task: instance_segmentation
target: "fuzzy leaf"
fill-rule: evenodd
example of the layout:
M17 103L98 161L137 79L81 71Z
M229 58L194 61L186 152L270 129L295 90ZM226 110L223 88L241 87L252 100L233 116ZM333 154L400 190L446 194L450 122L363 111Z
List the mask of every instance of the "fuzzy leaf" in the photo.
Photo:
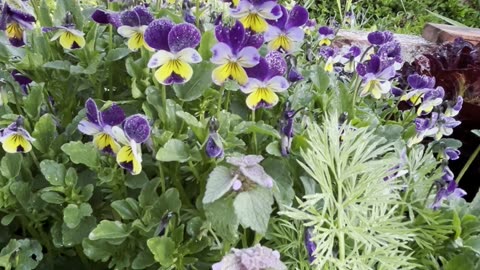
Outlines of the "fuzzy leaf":
M3 176L9 179L15 178L19 174L21 167L23 158L21 154L19 153L6 153L4 157L1 160L1 166L0 164L1 173Z
M163 266L170 266L174 262L175 242L171 239L165 236L161 237L157 237L151 238L147 240L147 245L154 256L154 259L158 262Z
M98 167L99 161L99 155L97 150L92 143L88 143L84 144L78 141L76 142L70 142L66 144L62 145L61 149L68 155L73 163L78 164L83 164L91 168L95 168Z
M237 232L239 223L238 217L236 216L233 204L233 196L227 196L229 197L222 198L204 206L206 219L210 222L215 233L222 237L224 239L233 242L238 236Z
M169 162L173 161L184 162L188 161L190 158L190 156L188 148L183 141L181 141L177 139L171 139L157 152L156 159L163 162Z
M130 233L126 225L118 221L102 220L93 231L89 234L88 238L91 240L108 239L123 239L127 237Z
M59 164L56 162L52 160L44 160L40 163L40 167L41 171L45 178L51 185L56 186L63 186L66 172L65 166L63 164Z
M45 114L39 119L35 126L32 136L36 140L31 144L42 153L47 153L50 149L50 147L55 138L57 133L56 128L55 122L53 118L50 114Z
M266 232L268 226L268 222L272 211L273 198L271 190L258 186L254 189L249 191L239 193L235 199L234 202L235 213L239 219L240 223L245 227L249 227L255 231L262 234Z
M218 199L222 197L223 195L229 191L233 183L234 179L229 168L222 166L217 166L210 174L207 183L206 188L205 195L202 201L205 204L213 202Z

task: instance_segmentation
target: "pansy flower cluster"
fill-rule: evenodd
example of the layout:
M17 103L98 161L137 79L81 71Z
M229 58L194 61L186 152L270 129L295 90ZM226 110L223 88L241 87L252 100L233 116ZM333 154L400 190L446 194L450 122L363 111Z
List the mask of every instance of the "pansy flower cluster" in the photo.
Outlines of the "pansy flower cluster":
M24 121L23 117L19 116L16 121L12 123L8 126L6 128L0 129L0 142L5 152L10 153L26 153L32 151L32 146L31 142L35 141L28 131L24 129L23 125L23 121Z
M122 108L115 104L113 104L108 108L102 111L97 106L94 100L90 98L86 101L85 106L87 119L80 121L78 128L81 133L88 135L93 136L93 143L95 147L104 153L116 156L117 163L132 174L135 175L140 173L142 169L141 144L147 141L150 135L151 129L149 124L145 116L137 114L126 118L125 114Z

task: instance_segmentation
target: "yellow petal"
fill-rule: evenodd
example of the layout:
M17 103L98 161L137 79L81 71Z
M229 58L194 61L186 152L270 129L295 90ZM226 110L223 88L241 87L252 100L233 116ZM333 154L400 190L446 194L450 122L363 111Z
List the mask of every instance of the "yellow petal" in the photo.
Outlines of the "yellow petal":
M85 40L83 36L78 36L68 31L66 31L60 35L60 43L62 47L66 49L70 49L83 48L85 45Z
M176 59L175 60L171 60L164 65L161 66L155 73L155 77L159 82L163 83L170 77L174 74L175 74L181 77L186 81L183 82L190 80L193 74L193 70L189 64L183 61Z
M250 94L249 95L246 100L246 103L249 108L253 110L262 102L266 103L270 107L271 107L277 104L279 99L275 92L271 91L270 89L264 88L258 88Z
M7 37L10 39L23 39L23 30L18 23L14 22L10 24L6 27L6 29Z
M245 85L248 81L248 77L246 72L242 66L241 66L237 63L233 62L229 62L214 69L212 75L213 81L217 84L221 84L225 82L228 78L231 78L236 81L241 85Z
M133 36L129 38L128 43L128 48L133 51L135 51L141 48L142 47L144 47L144 43L145 45L143 34L139 32L138 32L133 35Z
M245 85L248 81L248 77L246 72L244 68L237 63L232 63L234 62L228 64L230 64L230 76L231 76L233 80L237 81L240 85Z
M136 159L130 146L123 146L119 151L117 154L117 158L116 159L118 164L122 167L128 170L132 175L136 175L140 173L142 170L142 166L140 162Z
M292 50L293 44L293 43L289 38L284 35L281 35L279 36L273 40L268 44L268 48L271 50L278 50L281 48L286 51L288 52Z
M20 134L16 133L12 133L9 137L5 139L2 145L3 149L8 153L18 153L16 152L25 153L31 151L32 147L31 143L25 138Z
M110 152L116 153L119 151L120 147L118 143L109 135L105 133L100 133L96 135L95 134L93 141L94 145L100 150L106 152Z
M243 24L245 28L249 28L255 32L259 33L263 33L264 32L268 29L268 25L264 18L260 17L259 15L255 13L251 13L245 17L240 19L240 22Z
M238 6L240 0L232 0L233 5L234 7Z
M322 39L319 43L320 46L330 46L331 44L331 40L327 39Z

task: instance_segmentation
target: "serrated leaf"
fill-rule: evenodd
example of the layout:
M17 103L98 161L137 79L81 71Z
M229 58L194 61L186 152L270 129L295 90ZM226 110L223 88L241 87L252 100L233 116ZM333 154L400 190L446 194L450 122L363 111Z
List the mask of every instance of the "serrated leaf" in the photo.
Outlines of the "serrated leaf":
M193 65L193 75L191 79L187 83L183 84L177 84L173 85L173 88L177 97L183 101L192 101L197 99L201 97L206 90L209 89L212 83L211 74L215 65L207 61L201 62L203 63Z
M183 141L181 141L177 139L170 139L163 147L158 150L156 157L157 160L165 162L169 162L173 161L184 162L188 161L190 158L190 156L188 148Z
M161 266L170 266L174 261L175 246L175 242L171 239L165 236L161 237L157 237L151 238L147 240L147 245L154 256L155 260L160 263Z
M55 122L53 118L50 114L44 114L38 121L35 125L34 132L33 130L32 137L36 138L31 144L42 153L47 153L57 134Z
M0 168L1 170L1 174L5 177L9 179L16 178L14 177L18 176L21 168L23 158L21 154L19 153L6 153L4 157L1 160Z
M254 189L249 191L241 192L238 194L234 201L235 214L236 214L240 222L244 227L248 227L261 234L265 234L268 226L268 222L272 211L273 198L271 190L258 186Z
M88 238L91 240L110 239L123 239L127 237L130 233L127 226L119 221L102 220L93 231L89 234Z
M42 160L44 161L40 162L40 167L41 171L45 178L51 185L56 186L63 186L66 172L66 170L63 164L59 164L56 162L52 160Z
M218 166L211 172L207 181L206 189L204 197L202 201L205 204L211 203L220 198L231 189L231 187L235 179L231 174L231 172L229 168L222 166Z
M99 155L97 150L92 143L88 143L84 144L78 141L76 142L72 142L62 145L61 150L67 154L72 162L76 164L83 164L91 168L95 168L99 166Z

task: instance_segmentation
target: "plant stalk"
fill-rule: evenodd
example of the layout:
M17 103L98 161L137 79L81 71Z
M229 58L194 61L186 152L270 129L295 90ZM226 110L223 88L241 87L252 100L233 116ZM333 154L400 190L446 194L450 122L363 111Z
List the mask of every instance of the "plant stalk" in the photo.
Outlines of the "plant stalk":
M479 144L472 155L471 154L467 162L462 169L456 179L456 183L459 184L464 175L467 171L473 162L480 152L480 146Z

